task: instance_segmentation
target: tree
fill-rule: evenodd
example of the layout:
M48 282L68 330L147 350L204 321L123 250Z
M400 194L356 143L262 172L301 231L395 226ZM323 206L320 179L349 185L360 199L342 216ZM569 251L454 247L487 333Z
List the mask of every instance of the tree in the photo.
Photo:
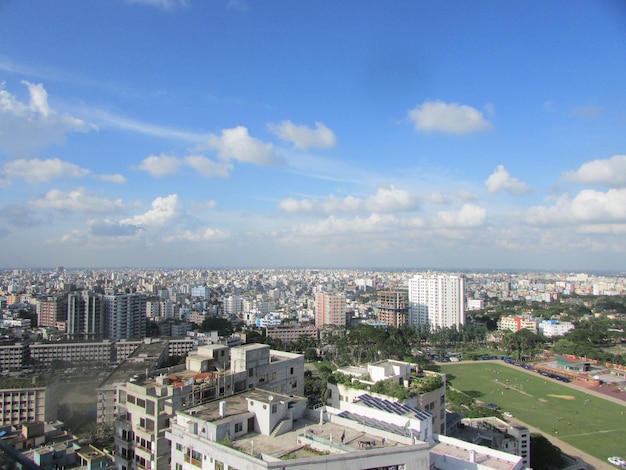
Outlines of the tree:
M223 336L230 336L234 330L233 326L229 320L223 318L207 317L203 320L200 330L205 332L208 331L218 331L218 335Z
M530 466L534 469L539 470L550 470L556 468L562 468L564 463L561 449L555 446L544 436L540 434L531 434L530 438L531 456Z

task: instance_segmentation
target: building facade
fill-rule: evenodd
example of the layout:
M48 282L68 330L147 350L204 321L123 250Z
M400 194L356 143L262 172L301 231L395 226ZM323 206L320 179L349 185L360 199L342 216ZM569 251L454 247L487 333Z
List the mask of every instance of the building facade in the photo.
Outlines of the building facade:
M408 291L400 290L402 291L378 291L377 296L377 303L374 308L376 313L377 321L385 323L390 326L397 327L403 326L408 323L409 303Z
M316 296L316 302L315 325L318 329L328 325L346 326L346 300L343 294L324 292L319 292Z
M409 323L415 326L425 324L435 328L445 328L463 325L465 321L464 282L463 276L457 275L437 274L433 275L429 274L425 275L418 274L409 280Z

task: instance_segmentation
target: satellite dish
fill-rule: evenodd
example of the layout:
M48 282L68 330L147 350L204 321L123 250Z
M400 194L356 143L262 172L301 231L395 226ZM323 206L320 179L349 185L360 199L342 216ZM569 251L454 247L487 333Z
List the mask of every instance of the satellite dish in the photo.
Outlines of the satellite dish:
M273 395L270 395L268 398L268 399L271 403L274 399Z

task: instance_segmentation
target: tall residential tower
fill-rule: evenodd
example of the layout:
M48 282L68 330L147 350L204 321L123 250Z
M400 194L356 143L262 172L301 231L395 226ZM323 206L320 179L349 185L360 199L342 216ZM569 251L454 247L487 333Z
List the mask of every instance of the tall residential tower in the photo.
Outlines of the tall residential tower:
M428 324L432 327L450 327L454 325L459 326L465 324L464 287L464 277L459 275L437 274L428 274L424 275L418 274L409 280L409 294L410 324L416 326L422 324Z

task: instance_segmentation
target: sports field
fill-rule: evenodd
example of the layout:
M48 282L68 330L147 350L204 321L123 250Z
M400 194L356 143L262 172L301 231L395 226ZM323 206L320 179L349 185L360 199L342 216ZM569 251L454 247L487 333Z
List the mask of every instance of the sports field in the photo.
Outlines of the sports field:
M611 402L568 387L533 372L526 372L499 364L477 361L477 362L442 365L440 370L447 374L450 386L464 392L485 403L495 403L500 406L501 410L510 412L516 417L532 426L537 427L547 435L553 435L579 449L604 461L611 456L626 458L626 406Z

